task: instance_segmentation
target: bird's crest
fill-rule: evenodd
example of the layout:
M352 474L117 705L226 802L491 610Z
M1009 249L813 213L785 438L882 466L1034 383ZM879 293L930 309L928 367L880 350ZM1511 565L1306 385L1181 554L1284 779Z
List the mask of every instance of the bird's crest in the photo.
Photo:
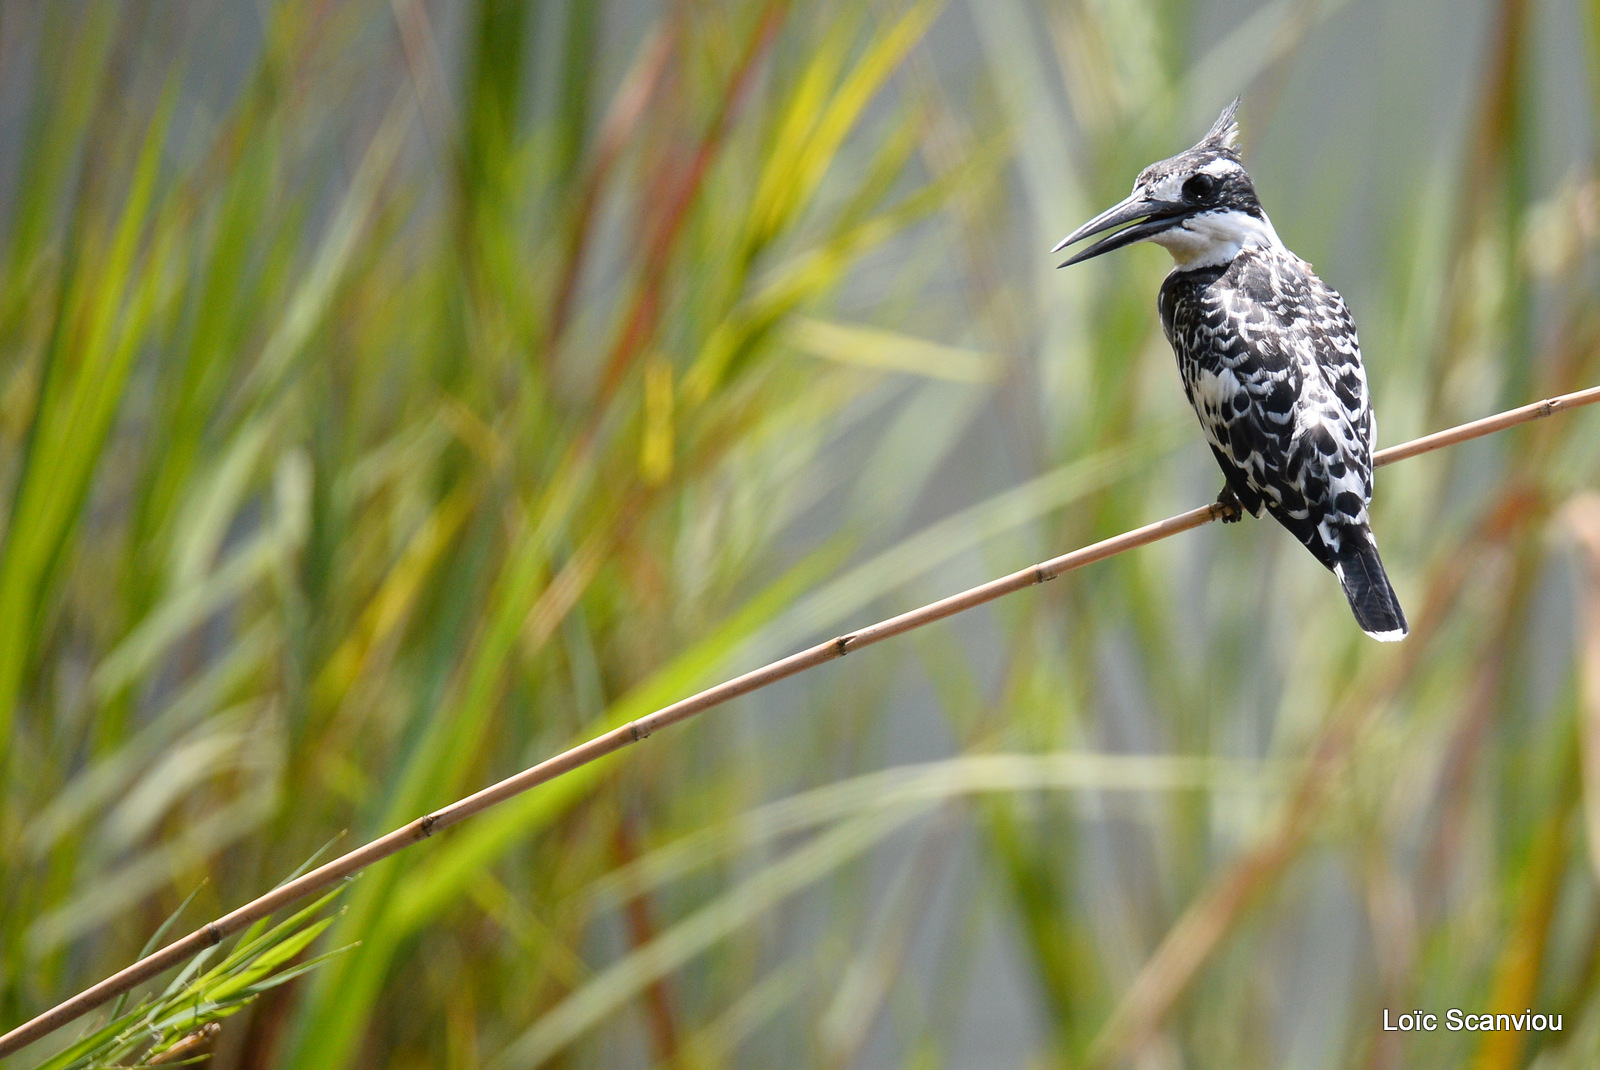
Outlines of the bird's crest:
M1236 97L1222 112L1207 134L1197 147L1205 146L1232 150L1236 149L1239 137L1239 131L1236 115L1241 99Z

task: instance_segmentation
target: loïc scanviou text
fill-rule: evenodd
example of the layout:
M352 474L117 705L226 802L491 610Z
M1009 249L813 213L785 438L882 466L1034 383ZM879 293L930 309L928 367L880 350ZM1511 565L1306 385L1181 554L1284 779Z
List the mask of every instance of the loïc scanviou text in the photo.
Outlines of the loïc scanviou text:
M1441 1026L1448 1031L1541 1032L1562 1031L1562 1014L1535 1013L1531 1009L1518 1013L1475 1013L1452 1008L1442 1013L1418 1010L1397 1013L1384 1008L1382 1027L1385 1031L1429 1032L1438 1030Z

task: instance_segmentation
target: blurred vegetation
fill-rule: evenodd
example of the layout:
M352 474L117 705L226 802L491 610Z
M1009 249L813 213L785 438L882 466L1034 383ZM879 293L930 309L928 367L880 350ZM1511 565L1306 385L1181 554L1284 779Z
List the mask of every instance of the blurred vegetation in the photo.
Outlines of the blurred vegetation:
M80 1026L78 1039L40 1065L41 1070L98 1070L105 1067L187 1064L206 1060L224 1021L249 1006L261 995L305 975L340 952L336 951L307 958L305 951L335 919L324 916L324 908L344 890L342 884L280 921L262 920L246 928L225 952L214 945L203 949L179 969L159 992L149 993L126 1010L131 995L125 994L113 1002L106 1022L95 1028ZM141 957L160 947L193 895L155 931L140 953Z
M258 895L332 836L362 841L587 736L794 646L1213 497L1220 481L1186 410L1152 307L1165 255L1145 248L1057 274L1043 251L1243 91L1246 155L1281 234L1352 300L1387 442L1600 380L1599 11L1592 4L1335 2L619 0L284 0L254 5L64 0L0 8L0 1020L9 1027L127 962L202 880L186 921ZM744 1065L1594 1066L1600 1051L1600 537L1600 418L1578 413L1384 470L1374 522L1415 631L1398 649L1365 641L1329 578L1270 523L1209 530L1138 552L791 683L554 783L365 873L322 939L273 965L349 948L229 1018L213 1042L219 1067ZM1561 1034L1383 1034L1382 1008L1562 1012ZM1454 112L1429 113L1417 82L1448 68ZM1452 52L1425 36L1460 23L1476 35ZM77 1035L68 1031L8 1065L33 1065ZM1330 74L1319 54L1361 59Z

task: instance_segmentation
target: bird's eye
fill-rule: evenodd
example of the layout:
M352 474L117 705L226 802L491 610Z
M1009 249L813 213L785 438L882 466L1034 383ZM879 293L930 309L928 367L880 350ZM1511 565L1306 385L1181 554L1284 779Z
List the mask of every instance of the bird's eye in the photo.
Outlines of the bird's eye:
M1190 202L1197 202L1205 200L1214 192L1216 182L1212 175L1202 173L1198 173L1186 180L1182 188L1184 199Z

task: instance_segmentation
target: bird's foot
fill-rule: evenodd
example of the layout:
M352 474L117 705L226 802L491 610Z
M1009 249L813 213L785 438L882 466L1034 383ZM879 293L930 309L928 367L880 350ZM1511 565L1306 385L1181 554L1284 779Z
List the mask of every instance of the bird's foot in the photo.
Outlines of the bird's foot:
M1221 508L1220 520L1224 523L1236 523L1240 521L1245 513L1240 501L1231 486L1225 485L1216 500L1216 505Z

